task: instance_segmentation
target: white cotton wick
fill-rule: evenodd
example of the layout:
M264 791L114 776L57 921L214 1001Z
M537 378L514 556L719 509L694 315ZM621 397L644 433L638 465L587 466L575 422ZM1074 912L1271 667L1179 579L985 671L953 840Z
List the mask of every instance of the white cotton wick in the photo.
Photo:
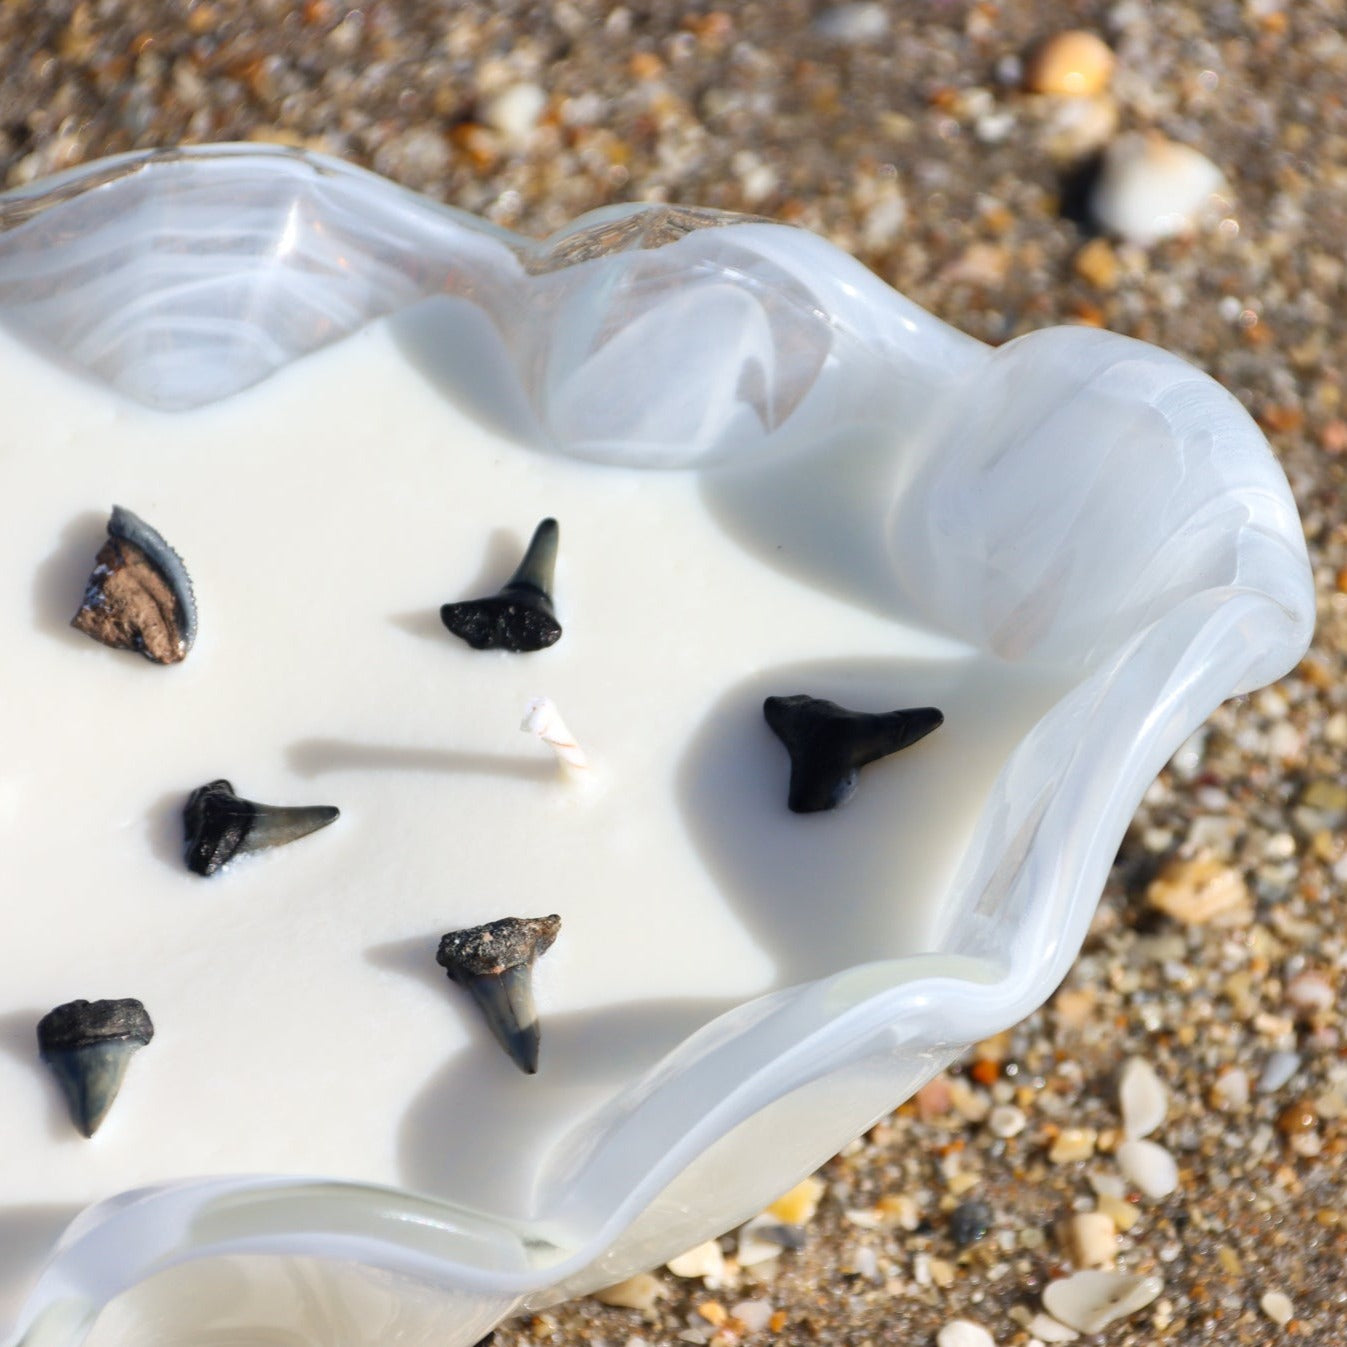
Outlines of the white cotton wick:
M554 702L545 696L529 701L520 730L534 734L553 751L564 771L569 775L578 777L587 775L592 767L589 760L565 724Z

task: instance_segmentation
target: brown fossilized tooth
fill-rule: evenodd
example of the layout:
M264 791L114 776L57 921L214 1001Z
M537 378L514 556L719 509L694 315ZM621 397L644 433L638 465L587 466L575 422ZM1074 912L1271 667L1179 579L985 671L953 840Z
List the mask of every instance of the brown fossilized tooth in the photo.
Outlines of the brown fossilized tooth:
M560 919L556 914L540 918L505 918L476 927L453 931L443 936L436 958L452 981L466 988L474 997L496 1039L519 1068L530 1075L537 1072L540 1041L540 1031L532 988L533 962L552 945L560 928Z
M197 618L193 587L182 561L157 531L124 507L115 506L107 524L108 539L99 551L80 606L70 625L110 647L132 650L159 664L173 664L185 658L196 638Z

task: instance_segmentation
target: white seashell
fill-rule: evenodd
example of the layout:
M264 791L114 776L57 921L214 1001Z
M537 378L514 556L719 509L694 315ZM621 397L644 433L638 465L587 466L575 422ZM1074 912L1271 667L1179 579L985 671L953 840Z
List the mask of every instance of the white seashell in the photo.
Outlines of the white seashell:
M1027 1118L1023 1110L1014 1105L1000 1105L991 1110L986 1120L989 1130L998 1138L1008 1138L1016 1136L1026 1128Z
M1260 1300L1260 1307L1265 1315L1276 1324L1285 1325L1294 1316L1294 1307L1289 1297L1281 1291L1272 1290L1265 1293Z
M1220 169L1200 152L1155 133L1132 133L1118 138L1108 148L1090 203L1091 213L1100 225L1130 242L1145 246L1163 238L1187 232L1227 185Z
M1043 1293L1043 1303L1048 1312L1062 1323L1083 1333L1096 1333L1115 1321L1138 1311L1156 1299L1164 1288L1160 1277L1105 1271L1084 1271L1048 1284Z
M1133 1139L1147 1136L1162 1124L1167 1111L1168 1100L1166 1088L1148 1061L1134 1056L1124 1066L1119 1081L1119 1095L1124 1131L1127 1137Z
M1074 1329L1058 1321L1044 1312L1039 1312L1030 1319L1026 1326L1028 1331L1033 1337L1046 1344L1058 1344L1072 1341L1079 1337L1079 1333Z
M1144 1140L1128 1140L1118 1146L1116 1156L1120 1168L1125 1177L1146 1196L1154 1199L1163 1198L1176 1190L1179 1184L1178 1166L1170 1152L1156 1143Z
M955 1319L944 1324L938 1332L936 1338L937 1347L995 1347L994 1340L986 1328L969 1320Z
M724 1256L717 1241L709 1240L668 1261L665 1265L671 1273L681 1278L720 1277L724 1271Z

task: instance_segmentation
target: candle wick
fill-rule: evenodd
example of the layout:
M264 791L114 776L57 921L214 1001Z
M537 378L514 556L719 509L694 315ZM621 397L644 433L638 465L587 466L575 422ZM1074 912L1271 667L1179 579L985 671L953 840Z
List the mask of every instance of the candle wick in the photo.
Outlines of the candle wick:
M527 705L520 729L533 734L552 750L564 772L573 777L587 776L592 768L589 759L567 727L554 702L547 697L533 698Z

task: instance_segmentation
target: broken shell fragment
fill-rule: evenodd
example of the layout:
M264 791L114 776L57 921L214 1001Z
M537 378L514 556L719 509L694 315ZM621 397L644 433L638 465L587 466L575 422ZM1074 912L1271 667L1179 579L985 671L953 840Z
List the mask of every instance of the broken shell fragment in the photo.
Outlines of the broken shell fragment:
M555 614L551 597L559 539L559 524L549 517L538 525L524 557L513 575L496 595L485 598L442 605L440 613L444 627L476 649L505 649L517 653L537 651L553 645L563 633Z
M532 968L535 960L550 948L560 930L560 918L555 914L540 918L506 918L443 935L436 958L452 981L466 988L476 1000L497 1040L520 1069L529 1074L537 1073L540 1033L532 988Z
M115 506L107 524L108 539L98 553L81 604L70 625L110 647L133 650L158 663L171 664L184 660L196 637L197 617L193 587L183 562L158 532L125 507Z
M59 1081L68 1103L72 1120L83 1136L91 1138L102 1123L120 1091L131 1055L150 1042L154 1033L152 1022L140 1000L128 999L94 1001L76 1000L56 1007L39 1021L37 1031L39 1054Z
M928 707L873 714L848 710L833 702L804 695L766 698L762 710L769 726L786 747L792 761L788 805L793 812L806 813L833 809L846 802L855 792L860 767L912 745L944 723L941 711Z
M189 870L206 877L214 874L235 856L285 844L325 827L340 816L335 806L277 806L261 804L239 797L228 780L218 779L193 791L183 810L186 844L185 859Z

